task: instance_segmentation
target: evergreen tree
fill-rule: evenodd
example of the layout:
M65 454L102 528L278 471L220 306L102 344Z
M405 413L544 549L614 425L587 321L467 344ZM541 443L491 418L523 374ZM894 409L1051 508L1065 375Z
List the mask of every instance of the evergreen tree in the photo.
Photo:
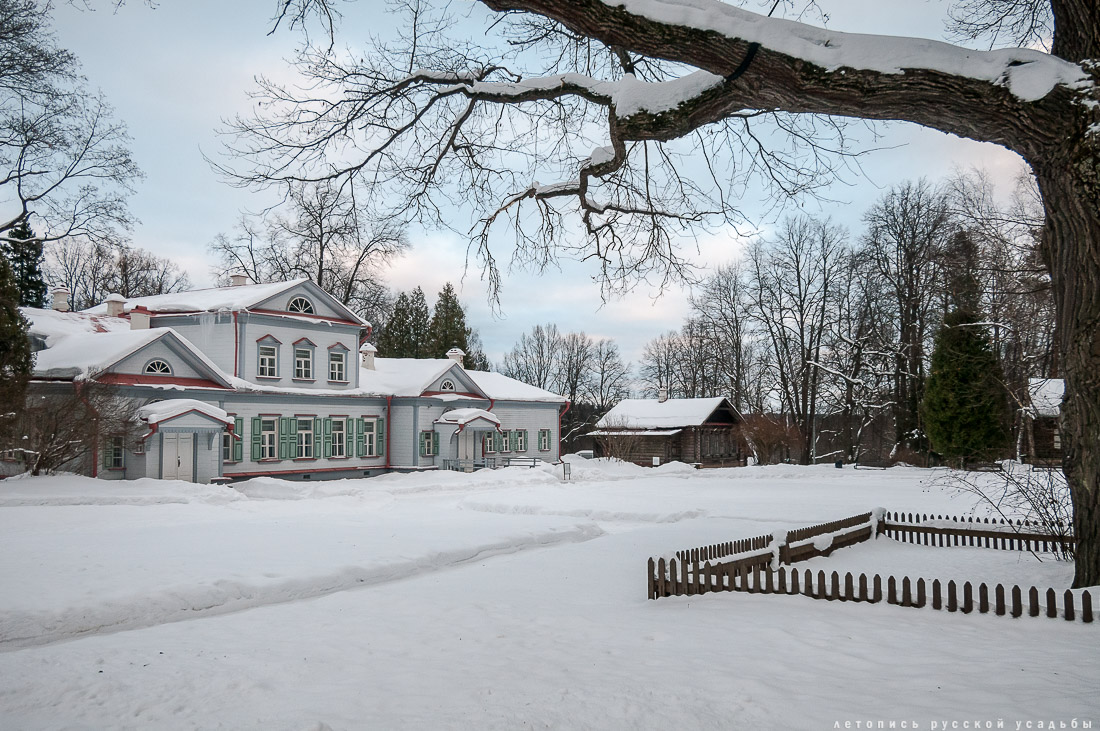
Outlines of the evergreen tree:
M468 340L470 331L466 326L464 310L452 285L448 282L438 296L430 324L430 357L443 358L449 350L456 347L466 352L470 350Z
M377 342L378 356L386 358L420 358L429 357L429 331L430 327L429 310L423 292L419 286L410 293L400 293L396 300L392 314L379 334Z
M410 353L408 357L419 358L427 358L432 357L431 348L431 329L430 312L422 289L418 285L410 295Z
M16 285L12 270L7 261L0 257L0 445L9 445L17 414L24 409L26 388L32 370L32 356L27 334L28 323L18 310L20 293Z
M408 295L402 291L397 297L392 313L379 333L376 345L379 357L390 358L410 357L408 353L410 318L410 303Z
M7 232L7 239L0 248L4 258L9 261L13 274L15 285L19 292L19 306L45 308L47 288L42 272L43 252L43 243L36 239L34 234L27 224L23 223Z
M937 335L931 361L931 374L928 380L922 407L925 430L934 450L950 463L963 467L968 460L996 458L1010 445L1010 411L1004 387L1000 364L992 348L985 328L976 324L978 319L966 308L955 310L946 316L943 327Z

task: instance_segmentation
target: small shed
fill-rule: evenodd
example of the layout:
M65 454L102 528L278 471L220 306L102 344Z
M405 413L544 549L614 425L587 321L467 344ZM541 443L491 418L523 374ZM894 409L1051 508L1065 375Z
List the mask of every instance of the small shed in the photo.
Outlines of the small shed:
M683 399L628 399L621 401L599 421L590 436L594 438L596 456L615 457L644 466L677 461L708 467L744 465L747 451L741 432L741 417L726 397Z
M1023 409L1022 430L1017 448L1023 461L1035 464L1048 464L1061 463L1063 455L1059 422L1064 391L1064 380L1055 378L1029 378L1028 391L1030 406Z

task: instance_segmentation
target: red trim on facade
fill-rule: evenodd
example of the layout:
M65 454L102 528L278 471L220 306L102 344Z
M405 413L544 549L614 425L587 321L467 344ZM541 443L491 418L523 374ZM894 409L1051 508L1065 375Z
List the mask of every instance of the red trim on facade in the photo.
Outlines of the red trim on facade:
M269 333L259 338L257 338L256 342L260 342L266 339L272 340L281 345L282 343L278 338L273 335Z
M233 313L234 345L234 376L239 378L239 368L238 357L240 348L239 345L239 335L238 314L235 310Z
M213 388L224 390L232 390L231 387L223 386L209 379L168 376L160 376L145 374L138 375L134 374L106 373L94 379L100 383L116 385L154 385L158 384Z
M481 394L477 394L469 392L447 391L424 391L420 396L425 397L439 395L455 395L482 400L487 400L488 396Z
M566 400L566 405L565 409L559 412L558 420L559 434L557 454L557 459L561 460L561 422L562 418L570 409L572 401Z
M385 422L386 428L385 443L383 447L385 454L385 466L388 470L391 465L391 459L392 451L390 448L390 436L392 421L391 408L392 396L386 396L386 413Z
M332 350L338 348L350 352L349 348L341 343L337 342L338 343L328 346L327 350Z
M318 346L314 343L307 337L303 337L298 340L293 342L292 345L297 346L303 343L307 343L311 346L315 348Z

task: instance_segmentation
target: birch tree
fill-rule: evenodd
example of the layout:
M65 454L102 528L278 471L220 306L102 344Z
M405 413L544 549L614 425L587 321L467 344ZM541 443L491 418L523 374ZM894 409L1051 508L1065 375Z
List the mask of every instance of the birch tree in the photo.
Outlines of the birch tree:
M1075 586L1100 583L1100 339L1096 335L1100 311L1100 112L1100 7L1092 0L964 1L987 12L960 33L1010 40L1014 47L984 51L920 39L842 33L756 13L712 0L481 0L497 16L483 39L453 43L440 23L369 53L337 55L332 42L303 49L301 62L315 86L298 90L263 81L261 119L241 119L234 148L246 162L237 172L242 183L284 185L294 180L367 175L392 183L407 212L432 215L433 200L449 185L461 186L482 215L472 242L492 274L495 260L489 234L496 224L513 223L519 245L544 259L571 249L599 261L608 277L660 274L679 263L676 234L707 222L735 216L739 191L729 178L749 168L763 169L776 193L800 193L833 172L842 118L906 121L962 137L1004 146L1024 158L1036 177L1045 215L1040 245L1052 282L1066 388L1063 423L1066 476L1074 498L1077 553ZM288 21L315 13L331 20L334 0L289 0L279 5ZM775 123L780 147L767 149L751 131L762 118ZM701 160L705 174L683 174L682 154ZM585 236L567 236L566 219L579 223ZM414 2L415 18L424 19L423 3ZM1036 48L1050 32L1048 52ZM742 160L735 169L718 161Z

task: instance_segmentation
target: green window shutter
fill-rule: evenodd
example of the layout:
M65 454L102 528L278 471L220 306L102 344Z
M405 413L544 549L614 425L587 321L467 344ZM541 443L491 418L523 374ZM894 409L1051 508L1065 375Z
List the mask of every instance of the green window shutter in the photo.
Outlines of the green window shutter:
M345 457L351 457L355 455L355 438L356 430L355 419L349 418L345 420Z
M278 455L279 459L288 459L290 455L290 419L287 417L279 417L279 440Z
M327 417L322 420L324 439L323 456L329 459L332 455L332 421L331 417Z
M503 435L501 432L497 431L493 433L494 451L499 452L504 451L503 446Z
M376 422L376 430L375 434L376 446L376 455L380 457L385 455L385 431L384 427L385 423L385 418L378 418Z
M518 451L518 433L516 430L512 430L509 434L509 451L514 452Z
M258 416L251 419L251 456L253 461L259 461L261 458L261 420Z
M323 454L325 450L322 446L322 442L326 442L323 435L323 420L319 417L313 418L313 442L312 457L316 458L320 458Z
M358 457L364 457L366 452L365 439L365 420L361 417L354 420L356 425L355 444L355 455Z
M243 417L235 417L234 422L234 437L232 441L232 445L231 450L233 461L240 462L243 460Z
M426 451L426 432L421 432L419 436L419 456L427 456Z
M522 435L522 446L517 446L517 451L526 452L530 449L528 434L528 430L523 430L517 433Z

